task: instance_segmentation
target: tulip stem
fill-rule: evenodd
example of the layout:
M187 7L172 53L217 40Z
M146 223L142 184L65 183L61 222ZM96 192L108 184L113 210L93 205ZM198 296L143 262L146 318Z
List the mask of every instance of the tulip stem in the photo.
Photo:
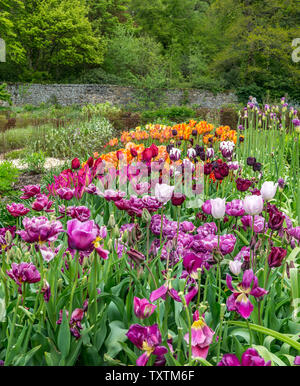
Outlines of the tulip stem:
M18 294L17 302L15 307L12 324L11 327L11 331L8 339L8 343L6 351L5 362L4 360L4 365L7 366L10 364L10 360L9 362L11 352L12 340L13 342L15 328L17 315L19 306L21 300L21 296L22 295Z
M77 284L78 277L79 255L78 250L75 255L76 263L75 261L76 266L75 271L75 276L74 283L72 288L70 297L69 312L69 321L71 318L71 316L73 308L73 299L75 291ZM95 256L94 258L96 258Z
M163 207L162 205L161 212L161 223L160 238L160 247L162 243L163 224Z

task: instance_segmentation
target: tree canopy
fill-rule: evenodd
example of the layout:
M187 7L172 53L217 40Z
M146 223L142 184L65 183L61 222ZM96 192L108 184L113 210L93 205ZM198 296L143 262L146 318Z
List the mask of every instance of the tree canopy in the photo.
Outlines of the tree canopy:
M292 60L292 40L299 37L300 4L298 0L206 0L7 0L0 0L0 37L5 40L7 47L7 63L0 63L0 81L87 82L112 83L125 85L165 87L196 87L214 91L233 90L242 96L254 92L259 99L268 92L275 98L287 94L296 101L300 101L300 66Z

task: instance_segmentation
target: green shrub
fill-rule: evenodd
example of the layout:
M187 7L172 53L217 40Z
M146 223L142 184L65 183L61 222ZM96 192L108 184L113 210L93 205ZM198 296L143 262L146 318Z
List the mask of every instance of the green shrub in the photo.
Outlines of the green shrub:
M36 129L36 140L31 142L28 147L28 151L33 153L41 151L45 152L47 156L62 159L69 159L73 157L85 157L96 151L100 151L104 145L113 135L113 128L108 120L104 118L101 119L94 117L88 122L84 122L80 124L80 127L72 125L65 127L53 128L55 127L45 126Z
M155 110L144 111L142 114L142 118L145 123L153 122L155 120L161 118L165 118L173 121L178 123L181 122L186 121L192 118L195 118L196 114L195 110L189 107L183 106L171 106L173 107L162 108Z
M46 157L44 152L42 151L38 151L40 152L30 153L32 154L27 154L24 159L21 160L21 164L27 167L27 171L38 174L44 172L44 168L46 160Z
M0 195L5 194L12 190L12 185L16 180L19 174L19 170L10 162L9 161L5 161L1 163L0 164Z

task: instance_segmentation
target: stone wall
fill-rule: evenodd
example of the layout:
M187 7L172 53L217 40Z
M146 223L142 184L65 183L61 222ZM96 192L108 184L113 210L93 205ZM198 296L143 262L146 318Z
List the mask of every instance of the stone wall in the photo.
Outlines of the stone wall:
M144 90L139 90L129 87L93 84L53 84L49 85L41 84L32 84L28 85L18 84L8 84L8 91L12 96L13 104L18 105L30 104L35 105L48 102L57 103L64 106L64 105L95 103L103 103L108 101L115 105L124 105L136 103L147 94ZM236 96L232 93L222 93L215 95L208 91L193 89L186 90L176 89L169 89L167 90L158 90L152 93L156 95L154 99L169 105L180 105L184 104L193 105L210 108L218 108L226 104L238 102ZM151 100L151 93L147 92Z

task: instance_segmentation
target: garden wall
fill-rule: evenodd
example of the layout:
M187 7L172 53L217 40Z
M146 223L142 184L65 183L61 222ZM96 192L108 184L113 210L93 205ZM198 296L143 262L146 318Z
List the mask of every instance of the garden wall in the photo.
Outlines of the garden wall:
M28 85L18 84L8 84L8 90L12 96L13 103L17 105L22 105L26 104L39 105L43 102L48 102L57 103L64 106L73 104L102 103L108 101L115 105L125 105L134 103L138 104L141 99L151 100L151 99L165 103L170 106L186 104L189 105L196 105L209 108L218 108L223 105L237 102L237 97L232 93L220 93L216 95L208 91L192 89L188 90L174 89L149 91L151 90L139 90L129 87L93 84L53 84L49 85L41 84L32 84Z

